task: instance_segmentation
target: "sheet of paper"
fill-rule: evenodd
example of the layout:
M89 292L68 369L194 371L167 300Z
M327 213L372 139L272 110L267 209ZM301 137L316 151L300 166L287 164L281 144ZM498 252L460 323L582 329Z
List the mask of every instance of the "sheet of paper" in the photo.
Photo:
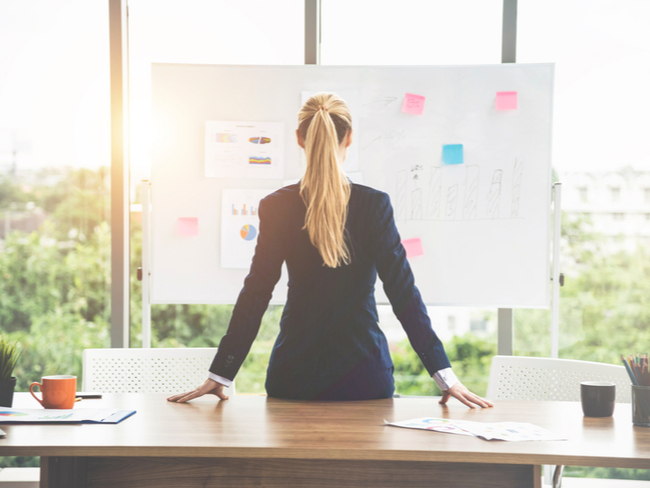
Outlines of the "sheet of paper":
M198 218L194 217L180 217L177 221L177 234L181 236L198 236L199 232L198 222Z
M529 423L509 422L489 423L436 418L417 418L411 420L389 423L385 421L387 425L400 427L466 435L472 435L487 440L520 441L542 440L547 441L558 441L567 439L553 434L545 429Z
M419 418L400 422L389 423L385 419L384 422L388 425L413 429L430 430L439 432L473 436L473 434L455 426L451 420L438 418Z
M473 434L486 440L523 441L539 440L540 441L567 440L567 439L553 434L547 430L529 423L509 422L490 423L463 421L455 421L454 425Z
M463 164L464 161L463 146L462 144L450 144L446 145L443 145L443 155L442 157L444 165L450 165Z
M249 269L252 261L259 232L259 218L258 214L259 202L274 190L269 189L223 189L222 194L221 235L221 268L228 268Z
M282 179L284 175L284 123L278 122L264 122L206 121L205 126L205 177L240 178L265 178Z
M92 409L76 408L67 410L59 409L17 409L0 407L0 423L100 423L119 413L123 413L120 419L126 418L126 412L113 409ZM131 411L131 414L136 412Z
M516 110L518 107L518 99L516 91L510 91L506 92L496 92L496 98L495 107L497 111L510 110Z
M424 255L424 252L421 239L419 238L414 238L401 241L405 249L407 259L413 258L415 257Z
M0 437L4 437L6 436L6 432L4 432L4 431L0 429Z
M353 138L352 144L348 147L346 160L344 161L343 168L346 172L355 172L359 171L359 160L358 141L360 136L359 127L359 119L361 114L360 109L359 92L348 90L337 90L333 88L324 88L320 90L301 91L301 105L305 103L309 97L320 92L328 92L336 94L346 102L351 113L352 120ZM301 151L303 159L304 164L304 151Z
M420 115L423 113L425 101L425 97L417 94L406 93L404 99L402 106L402 112L416 115Z

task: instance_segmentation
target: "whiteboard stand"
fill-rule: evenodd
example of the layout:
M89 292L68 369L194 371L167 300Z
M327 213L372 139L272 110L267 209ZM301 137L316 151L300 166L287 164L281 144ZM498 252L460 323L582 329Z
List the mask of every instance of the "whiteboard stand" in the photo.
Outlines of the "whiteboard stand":
M151 348L151 312L150 289L151 282L150 263L151 233L151 183L147 180L143 180L141 184L142 210L142 269L141 273L142 289L142 348Z
M561 227L561 183L557 182L553 184L554 206L554 221L553 244L553 259L552 282L552 298L551 321L551 329L550 333L551 339L551 358L558 358L559 352L559 310L560 288L563 284L563 277L560 273L560 249Z
M498 308L498 332L497 341L498 355L514 355L513 338L513 309L507 308Z

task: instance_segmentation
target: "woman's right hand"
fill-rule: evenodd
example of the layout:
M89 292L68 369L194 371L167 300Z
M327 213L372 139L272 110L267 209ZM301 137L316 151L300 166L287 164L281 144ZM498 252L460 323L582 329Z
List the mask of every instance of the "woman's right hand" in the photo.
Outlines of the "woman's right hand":
M208 394L214 394L222 400L227 400L229 397L223 393L225 386L211 379L207 379L202 385L189 392L177 394L167 398L167 400L171 402L184 403L188 401L202 396Z

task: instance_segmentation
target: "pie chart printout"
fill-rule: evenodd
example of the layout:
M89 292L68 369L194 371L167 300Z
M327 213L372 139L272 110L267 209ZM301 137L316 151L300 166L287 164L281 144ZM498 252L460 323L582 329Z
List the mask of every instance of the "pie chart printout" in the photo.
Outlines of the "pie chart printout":
M240 234L243 240L249 241L254 240L257 235L257 230L253 225L247 224L242 227L240 231Z

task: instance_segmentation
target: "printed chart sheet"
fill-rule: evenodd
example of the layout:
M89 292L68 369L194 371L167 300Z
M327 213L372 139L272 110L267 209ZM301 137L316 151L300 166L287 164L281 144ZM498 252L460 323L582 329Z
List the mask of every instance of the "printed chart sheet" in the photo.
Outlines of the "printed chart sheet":
M219 178L265 178L282 179L284 175L284 123L274 122L255 122L207 121L205 125L205 176Z

